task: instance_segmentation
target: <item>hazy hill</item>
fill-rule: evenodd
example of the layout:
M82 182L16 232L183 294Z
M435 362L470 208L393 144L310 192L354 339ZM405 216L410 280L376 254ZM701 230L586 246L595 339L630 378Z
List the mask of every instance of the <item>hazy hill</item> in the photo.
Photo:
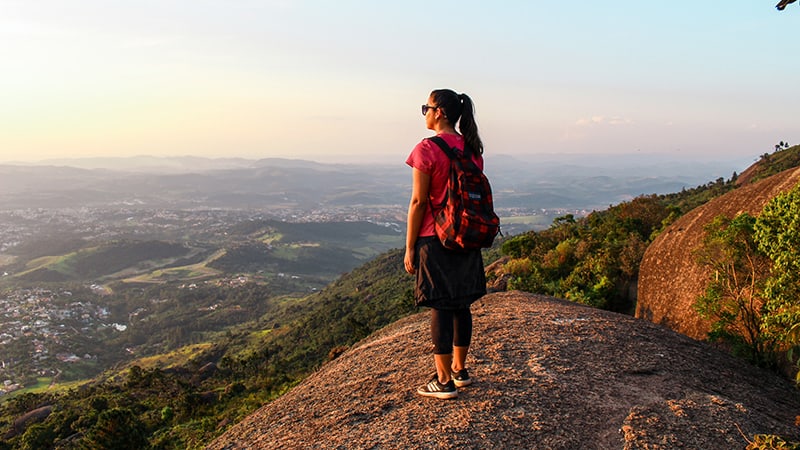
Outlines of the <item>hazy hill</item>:
M306 161L278 160L253 161L237 166L224 163L215 168L212 160L202 160L205 164L196 170L188 170L189 165L179 170L144 170L140 165L129 169L120 169L123 165L111 165L115 169L99 168L87 169L63 166L0 166L0 209L103 207L135 206L141 208L249 208L260 209L285 207L290 208L312 209L328 204L358 205L367 200L370 205L394 204L407 201L405 191L409 178L409 174L396 168L326 165Z
M313 209L322 206L406 206L410 190L410 170L403 162L406 155L398 155L396 165L350 165L322 164L303 160L267 159L262 160L152 157L79 159L46 161L44 165L0 165L0 209L33 208L64 208L114 206L130 206L142 208L288 208ZM668 160L652 155L629 156L589 155L532 156L527 158L487 154L487 171L495 191L495 200L499 208L569 208L590 209L603 208L641 194L675 192L720 176L729 176L735 168L734 164Z
M518 449L539 448L562 449L603 449L684 448L707 449L744 448L756 433L773 433L796 439L800 437L793 418L800 409L799 392L784 379L751 366L709 346L650 323L556 299L515 292L488 295L474 306L475 338L468 364L476 384L460 390L459 399L448 401L420 398L413 390L430 376L432 366L428 337L428 314L420 313L401 320L375 333L320 369L288 393L249 416L212 443L208 449L324 448L329 449L405 448Z

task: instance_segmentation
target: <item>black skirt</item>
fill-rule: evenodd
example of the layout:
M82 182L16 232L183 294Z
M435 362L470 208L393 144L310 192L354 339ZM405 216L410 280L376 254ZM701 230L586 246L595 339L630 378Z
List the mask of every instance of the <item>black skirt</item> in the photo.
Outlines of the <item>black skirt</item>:
M438 238L432 236L419 238L416 243L416 265L417 269L415 293L415 299L417 306L423 306L438 309L460 309L468 306L476 300L486 294L486 281L481 251L479 249L466 251L459 251L449 250L442 246Z

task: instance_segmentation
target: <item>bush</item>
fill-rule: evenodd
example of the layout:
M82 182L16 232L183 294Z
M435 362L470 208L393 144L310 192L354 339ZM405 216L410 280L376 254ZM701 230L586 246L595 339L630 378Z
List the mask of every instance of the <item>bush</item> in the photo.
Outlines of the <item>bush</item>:
M711 321L709 336L713 341L724 342L730 346L734 353L746 356L755 364L771 366L774 362L775 341L763 333L763 307L764 303L763 284L771 265L770 261L758 248L753 236L753 229L756 219L745 212L732 219L720 215L706 226L703 244L695 253L698 262L710 270L711 275L704 293L695 301L695 308L700 316Z
M764 309L764 333L779 342L788 343L789 331L800 322L800 184L791 190L775 198L767 204L755 224L755 237L761 250L773 261L772 271L765 283L765 296L767 300Z
M721 216L714 219L706 228L706 236L702 247L697 253L698 261L711 269L711 276L705 292L696 302L696 307L701 316L713 320L710 337L727 342L736 350L747 350L754 363L775 367L779 365L776 355L800 345L800 333L797 328L800 323L800 232L800 184L790 191L776 197L766 204L757 219L745 213L731 219Z

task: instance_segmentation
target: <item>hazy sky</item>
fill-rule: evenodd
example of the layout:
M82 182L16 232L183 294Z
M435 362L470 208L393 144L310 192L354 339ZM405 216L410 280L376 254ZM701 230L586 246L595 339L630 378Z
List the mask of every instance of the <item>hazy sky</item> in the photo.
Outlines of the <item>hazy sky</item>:
M403 161L416 141L429 134L419 110L432 89L446 87L471 95L476 105L478 123L489 154L562 153L665 153L690 157L750 158L771 150L779 140L800 144L800 81L800 6L793 4L780 13L773 8L777 0L570 1L536 0L519 1L239 0L0 0L0 162L90 156L174 155L306 158L322 161Z

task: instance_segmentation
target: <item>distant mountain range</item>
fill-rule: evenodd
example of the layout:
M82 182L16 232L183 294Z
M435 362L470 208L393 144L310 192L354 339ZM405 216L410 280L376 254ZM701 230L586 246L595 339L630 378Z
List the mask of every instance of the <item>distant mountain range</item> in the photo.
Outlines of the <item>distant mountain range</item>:
M395 165L353 165L325 164L302 160L272 158L262 159L140 156L127 158L100 158L49 160L37 165L0 165L0 209L125 206L167 208L235 208L260 209L282 207L302 210L346 206L381 207L406 205L410 191L410 169L401 162ZM654 155L562 155L520 157L503 155L487 155L487 173L492 183L498 208L550 209L554 208L601 209L639 195L669 193L696 186L718 177L728 178L734 171L743 169L734 162L726 163L670 160Z

